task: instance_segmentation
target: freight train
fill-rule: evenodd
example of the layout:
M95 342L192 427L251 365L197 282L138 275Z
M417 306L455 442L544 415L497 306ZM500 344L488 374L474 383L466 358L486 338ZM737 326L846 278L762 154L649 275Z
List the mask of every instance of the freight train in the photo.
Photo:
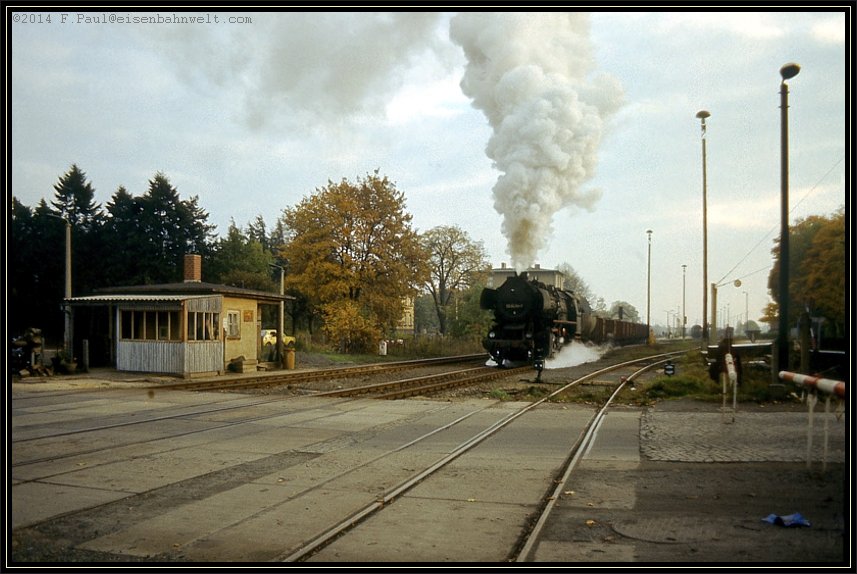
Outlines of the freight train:
M530 363L537 369L539 378L545 365L545 361L574 340L599 344L609 343L623 345L646 342L649 335L648 325L619 320L607 319L595 315L586 299L568 290L560 289L529 278L525 272L507 278L499 288L483 288L480 299L480 308L494 312L494 322L482 344L500 368L510 363Z

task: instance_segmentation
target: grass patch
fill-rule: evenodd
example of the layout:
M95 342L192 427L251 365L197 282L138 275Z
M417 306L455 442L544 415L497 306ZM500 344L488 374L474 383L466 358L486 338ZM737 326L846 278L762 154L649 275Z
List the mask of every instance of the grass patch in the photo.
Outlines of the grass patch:
M493 389L487 393L488 397L496 400L505 401L513 400L512 399L508 392L503 389Z
M697 348L674 360L676 374L672 376L660 374L637 383L635 390L626 387L619 396L619 401L631 404L650 404L656 401L683 398L713 402L723 401L723 385L721 380L712 379L709 369ZM785 400L783 386L772 386L772 377L769 365L750 363L742 368L737 389L737 402L768 403ZM733 390L727 382L726 395L731 400Z
M694 377L684 375L682 376L660 377L651 384L644 391L645 396L651 399L659 399L683 397L705 398L712 394L713 381L704 381Z
M643 406L666 400L687 399L720 403L723 399L723 386L721 380L712 378L697 342L690 346L685 353L674 358L675 374L671 376L664 374L661 366L658 371L651 371L635 381L634 387L627 383L616 399L619 404ZM743 366L737 389L737 402L761 404L796 400L788 396L789 385L772 385L772 374L768 365L751 362ZM553 398L555 402L602 404L613 391L612 387L606 387L590 384L580 384ZM622 360L630 360L677 349L674 344L617 349L612 352L621 353ZM733 389L727 384L726 397L731 403Z

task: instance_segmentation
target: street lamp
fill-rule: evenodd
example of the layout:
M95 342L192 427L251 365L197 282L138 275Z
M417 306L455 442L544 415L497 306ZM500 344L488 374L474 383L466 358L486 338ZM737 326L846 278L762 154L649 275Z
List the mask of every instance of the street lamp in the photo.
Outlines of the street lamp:
M648 238L648 259L647 282L647 333L651 333L650 310L650 302L651 280L651 238L652 230L650 229L646 231ZM647 335L648 338L651 335Z
M682 310L682 316L681 335L683 341L686 335L686 275L686 271L687 265L682 263L683 275L683 287Z
M703 312L702 325L703 329L702 338L702 342L706 347L709 343L709 329L707 321L707 313L708 301L707 292L708 286L707 247L707 179L706 156L706 118L710 117L710 113L705 110L701 110L695 116L701 120L701 126L703 178Z
M788 87L785 81L796 76L800 70L799 64L789 63L781 67L780 74L782 78L780 94L781 98L781 220L780 247L779 294L779 315L777 341L777 351L778 363L776 368L771 370L776 374L781 370L788 370L788 328L789 296L788 292L789 278L789 270L788 183Z

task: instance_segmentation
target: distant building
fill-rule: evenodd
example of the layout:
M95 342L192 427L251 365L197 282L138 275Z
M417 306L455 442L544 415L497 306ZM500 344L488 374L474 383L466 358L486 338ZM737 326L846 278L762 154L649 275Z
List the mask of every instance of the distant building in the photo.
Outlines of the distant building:
M96 290L96 295L72 298L68 301L75 311L75 325L79 339L89 342L89 366L113 366L120 371L163 373L189 376L223 373L231 362L236 361L244 371L257 369L262 347L261 305L278 305L294 298L288 295L201 282L201 255L185 255L183 283L177 283L116 287Z
M398 322L396 326L396 335L399 336L413 335L415 327L415 320L414 297L405 297L403 300L403 312L402 317Z
M529 279L535 279L545 284L559 288L563 288L564 274L558 270L548 269L541 269L540 264L536 264L525 271ZM487 286L492 288L496 288L503 284L508 278L516 275L516 269L507 267L505 263L501 263L501 267L492 269Z

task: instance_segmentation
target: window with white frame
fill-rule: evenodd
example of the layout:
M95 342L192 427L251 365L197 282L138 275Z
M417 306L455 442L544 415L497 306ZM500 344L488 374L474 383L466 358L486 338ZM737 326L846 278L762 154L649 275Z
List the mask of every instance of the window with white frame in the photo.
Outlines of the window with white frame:
M233 311L229 310L231 311L227 311L227 324L226 333L227 337L232 338L240 338L240 323L241 317L239 311Z

